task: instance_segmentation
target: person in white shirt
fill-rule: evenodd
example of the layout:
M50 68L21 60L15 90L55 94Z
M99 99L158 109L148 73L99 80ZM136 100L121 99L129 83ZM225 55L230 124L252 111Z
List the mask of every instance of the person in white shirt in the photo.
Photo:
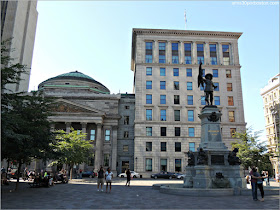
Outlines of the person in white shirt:
M111 193L111 187L113 175L113 173L112 173L110 168L108 168L105 174L105 179L107 184L106 187L106 194L108 190L108 184L110 184L110 189L109 193Z

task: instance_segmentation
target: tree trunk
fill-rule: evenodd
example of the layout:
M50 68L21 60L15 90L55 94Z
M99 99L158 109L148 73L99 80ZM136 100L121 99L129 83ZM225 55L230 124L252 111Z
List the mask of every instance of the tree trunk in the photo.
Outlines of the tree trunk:
M70 180L72 180L72 174L73 170L71 169L73 169L73 165L71 163L70 168Z
M10 160L8 158L7 160L7 166L6 170L8 173L9 163L10 165Z
M15 191L16 190L18 189L20 174L21 166L21 164L22 166L21 161L19 161L17 172L17 179Z

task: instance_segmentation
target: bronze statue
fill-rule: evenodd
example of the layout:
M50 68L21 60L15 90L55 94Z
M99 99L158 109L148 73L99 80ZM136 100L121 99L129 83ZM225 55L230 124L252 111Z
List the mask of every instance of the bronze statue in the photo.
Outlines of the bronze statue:
M208 158L206 153L201 147L198 153L197 162L198 165L208 165Z
M238 151L238 148L233 148L235 149L231 152L230 153L228 156L228 159L229 165L240 165L241 163L240 159L236 156Z
M200 61L199 71L198 80L198 87L202 86L204 89L205 94L205 100L208 106L209 104L209 95L210 97L210 104L213 105L213 89L218 87L214 85L212 81L213 75L211 74L210 73L205 75L205 79L203 79L203 75L202 64ZM205 85L205 89L204 87L204 83Z
M193 152L192 151L188 151L187 153L188 157L188 166L194 166L195 165L195 161L194 157L195 159Z

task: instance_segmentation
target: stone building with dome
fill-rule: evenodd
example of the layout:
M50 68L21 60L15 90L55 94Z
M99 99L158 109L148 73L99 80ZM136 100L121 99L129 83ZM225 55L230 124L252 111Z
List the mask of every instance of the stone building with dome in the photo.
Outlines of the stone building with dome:
M86 140L91 140L91 142L94 146L94 158L89 158L88 162L78 166L78 168L85 170L97 170L102 164L105 168L110 167L114 173L122 169L117 170L117 164L121 167L122 163L118 163L118 157L117 153L118 147L118 128L119 121L123 122L122 117L119 113L119 109L126 108L120 104L121 94L110 94L110 90L101 83L86 75L78 71L74 71L56 76L40 83L38 87L39 90L43 90L45 96L56 98L56 104L53 110L54 115L49 118L53 123L51 129L61 129L69 133L72 126L75 130L80 130L88 135L87 136ZM123 161L130 162L129 166L132 167L133 162L133 154L130 154L129 151L133 152L133 139L132 135L125 140L132 139L132 140L128 145L127 142L125 148L129 147L127 154L121 157ZM119 130L127 130L121 126L129 126L128 124L121 123ZM130 115L134 115L134 110L131 109L132 113L124 112L126 116Z

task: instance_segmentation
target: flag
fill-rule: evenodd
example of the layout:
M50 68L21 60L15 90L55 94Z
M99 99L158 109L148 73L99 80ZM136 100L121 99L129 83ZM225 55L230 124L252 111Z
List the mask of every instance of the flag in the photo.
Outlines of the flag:
M186 13L186 9L184 12L185 24L185 29L187 29L187 22Z

